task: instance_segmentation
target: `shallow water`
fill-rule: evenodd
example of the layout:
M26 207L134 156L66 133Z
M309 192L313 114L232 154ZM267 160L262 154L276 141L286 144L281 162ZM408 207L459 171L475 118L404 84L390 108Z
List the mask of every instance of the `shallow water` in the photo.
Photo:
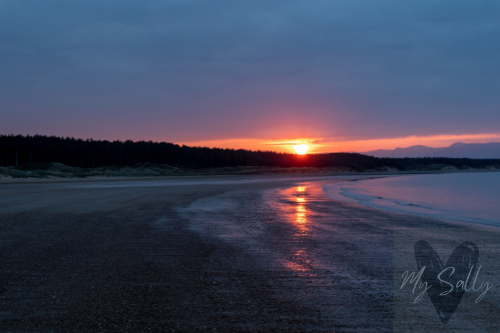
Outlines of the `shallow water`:
M425 175L409 175L356 181L340 184L323 186L329 197L333 199L360 203L366 206L392 211L452 220L496 225L500 225L500 173L494 172L483 173L431 174Z
M206 237L216 239L243 251L249 256L245 259L233 258L232 266L242 270L249 270L251 261L262 269L271 290L287 301L294 302L301 308L315 309L319 314L317 325L310 327L322 331L342 329L354 329L358 332L372 332L374 327L387 332L390 327L390 302L392 298L391 246L388 230L366 224L363 210L357 211L355 216L345 205L326 197L322 187L333 181L304 181L292 186L284 186L257 191L245 190L233 191L198 199L187 207L179 209L179 215L190 222L190 229Z

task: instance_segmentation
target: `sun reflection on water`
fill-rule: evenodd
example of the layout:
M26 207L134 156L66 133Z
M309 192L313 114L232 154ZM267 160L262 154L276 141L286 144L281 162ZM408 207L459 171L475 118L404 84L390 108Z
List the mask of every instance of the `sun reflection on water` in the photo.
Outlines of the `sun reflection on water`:
M303 272L301 273L308 272L310 269L311 261L307 252L305 249L300 249L294 253L294 256L292 261L288 261L285 265L285 266L294 271L299 272Z
M301 197L297 198L296 199L298 204L296 207L295 220L295 224L301 233L306 233L307 231L307 210L305 204L305 198L299 198Z
M299 237L297 246L300 244L300 239L308 234L309 229L308 218L306 186L298 186L290 189L290 194L295 202L295 213L292 221L297 229L295 236ZM311 260L310 260L308 252L305 248L299 246L295 251L292 260L287 263L286 266L296 272L307 273L310 269Z
M309 209L311 192L316 190L313 186L312 190L307 184L284 189L279 191L279 196L285 199L286 205L281 205L283 216L287 222L291 224L294 231L293 237L293 241L289 243L289 256L283 261L283 265L289 269L293 270L301 276L313 276L314 257L314 253L310 253L309 242L309 238L313 236L311 213Z
M295 208L296 212L295 213L295 217L294 222L299 231L300 234L304 234L307 233L307 217L306 198L303 196L295 196L295 200L297 204ZM299 186L293 189L296 195L303 195L306 189L305 186Z

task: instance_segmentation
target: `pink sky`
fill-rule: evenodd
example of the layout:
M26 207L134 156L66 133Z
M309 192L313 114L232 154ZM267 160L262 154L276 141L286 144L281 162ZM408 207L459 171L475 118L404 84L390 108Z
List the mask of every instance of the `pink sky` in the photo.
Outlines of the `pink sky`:
M184 142L180 143L192 146L201 146L236 149L263 150L269 150L283 152L294 152L293 145L300 144L306 144L310 146L309 153L340 152L362 152L379 149L394 149L399 147L403 148L415 145L423 145L431 147L446 147L456 142L473 143L484 143L496 141L500 141L500 133L487 133L483 134L445 135L421 136L413 136L393 138L358 140L353 140L314 138L287 138L280 140L248 139L235 139L202 141Z

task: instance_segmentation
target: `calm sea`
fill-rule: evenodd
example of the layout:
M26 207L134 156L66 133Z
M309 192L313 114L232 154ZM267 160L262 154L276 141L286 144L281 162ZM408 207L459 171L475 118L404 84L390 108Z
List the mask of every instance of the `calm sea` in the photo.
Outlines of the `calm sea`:
M323 186L328 196L333 199L355 202L372 207L392 211L460 221L500 225L500 172L486 172L482 173L467 173L428 175L412 175L388 177Z

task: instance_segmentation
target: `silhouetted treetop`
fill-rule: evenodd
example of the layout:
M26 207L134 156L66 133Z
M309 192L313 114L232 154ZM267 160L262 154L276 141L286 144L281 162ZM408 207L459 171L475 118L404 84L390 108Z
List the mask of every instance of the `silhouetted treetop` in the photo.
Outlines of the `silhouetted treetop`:
M174 143L146 141L112 141L102 140L66 138L53 136L33 135L0 135L0 166L19 166L24 164L57 162L70 166L87 168L120 165L132 166L141 163L165 164L182 167L195 168L229 167L242 166L295 167L329 167L333 166L348 167L354 170L361 171L383 167L392 167L401 170L417 169L436 164L455 166L460 168L465 167L481 168L500 164L500 160L489 159L445 158L380 158L354 153L328 153L300 155L267 151L252 151L241 149L229 149L181 146Z

